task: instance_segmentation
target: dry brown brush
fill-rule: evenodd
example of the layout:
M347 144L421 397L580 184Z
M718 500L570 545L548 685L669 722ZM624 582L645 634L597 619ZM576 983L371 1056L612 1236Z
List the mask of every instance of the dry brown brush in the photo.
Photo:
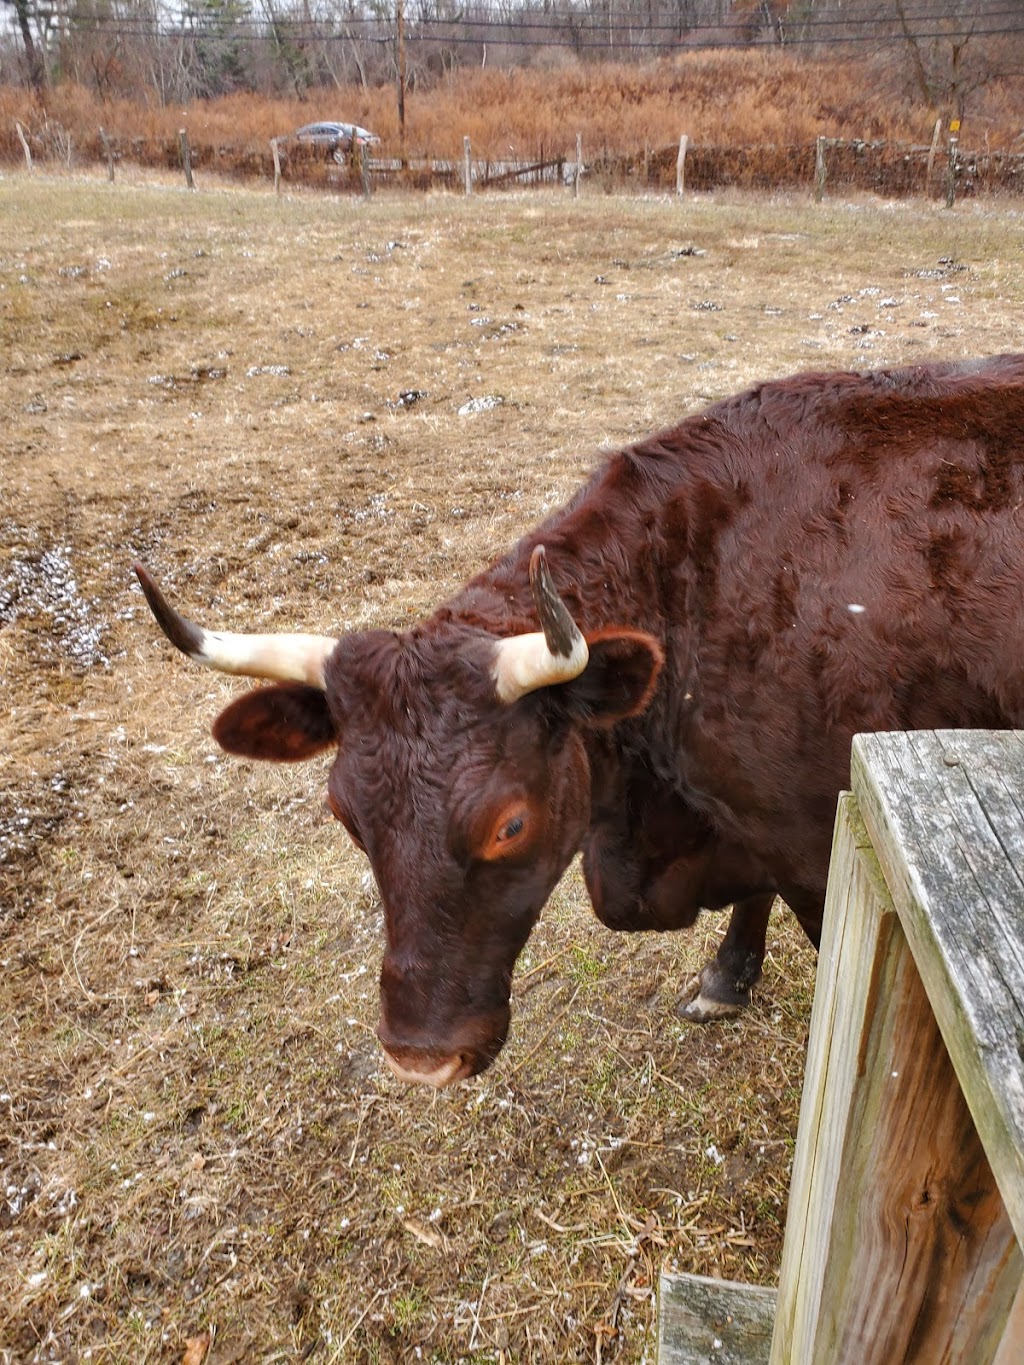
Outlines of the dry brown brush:
M381 156L449 160L461 157L464 135L471 139L474 156L493 162L572 157L577 132L582 134L587 162L646 155L678 144L680 133L688 133L693 148L747 148L746 157L762 158L768 181L776 153L757 149L801 146L820 136L870 142L928 143L936 113L895 94L884 67L832 58L800 59L773 50L693 53L644 65L564 65L554 72L535 69L466 71L408 95L406 138L402 147L394 88L354 86L321 93L315 100L266 99L245 93L181 106L100 99L85 87L63 83L39 99L22 88L0 87L0 163L16 164L22 156L14 122L19 119L37 156L73 162L98 159L100 125L116 140L121 155L146 165L176 164L178 129L186 127L199 165L236 174L252 174L254 152L263 166L269 142L314 119L336 118L369 127L381 137ZM1010 151L1021 128L1011 83L994 81L962 133L963 146L985 153Z

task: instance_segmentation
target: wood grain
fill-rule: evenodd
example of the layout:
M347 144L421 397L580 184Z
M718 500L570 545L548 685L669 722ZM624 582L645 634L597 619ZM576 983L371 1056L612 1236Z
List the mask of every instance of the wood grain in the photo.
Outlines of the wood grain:
M768 1359L776 1297L776 1290L693 1275L662 1275L659 1291L659 1365L765 1365Z
M858 736L853 745L853 778L863 816L909 941L943 1037L1017 1235L1024 1241L1024 776L1024 735L1014 732L924 732L911 734Z
M853 745L852 793L841 796L838 809L770 1365L953 1365L1014 1365L1024 1358L1024 857L1024 734L996 732L921 732L857 737ZM672 1347L661 1336L664 1362L728 1358L706 1354L707 1325L723 1312L714 1284L690 1295L677 1315Z
M908 944L853 797L846 795L839 806L794 1170L771 1359L774 1365L802 1362L888 1365L892 1362L994 1362L1024 1271L1020 1249Z

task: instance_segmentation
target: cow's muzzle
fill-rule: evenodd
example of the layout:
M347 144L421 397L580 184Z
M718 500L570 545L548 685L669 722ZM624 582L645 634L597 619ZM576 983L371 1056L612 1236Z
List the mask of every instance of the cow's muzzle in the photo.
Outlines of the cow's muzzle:
M440 1090L474 1074L472 1059L458 1053L433 1066L433 1059L427 1055L408 1057L404 1062L385 1048L385 1061L392 1073L402 1082L425 1084Z
M389 1069L403 1082L424 1084L440 1089L482 1072L491 1065L505 1042L509 1024L509 1009L505 1007L464 1023L444 1044L432 1039L425 1045L417 1040L393 1035L383 1016L377 1030Z

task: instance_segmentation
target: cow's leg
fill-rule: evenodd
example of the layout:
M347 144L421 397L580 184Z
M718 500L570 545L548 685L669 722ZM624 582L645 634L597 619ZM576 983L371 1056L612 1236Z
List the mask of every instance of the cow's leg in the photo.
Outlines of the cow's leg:
M686 986L685 993L690 998L682 1012L684 1017L694 1022L706 1022L738 1015L749 1003L751 989L760 978L766 945L767 924L775 897L773 892L747 898L734 904L728 928L716 955Z
M824 908L823 903L795 892L787 893L780 892L783 900L789 907L814 948L819 950Z

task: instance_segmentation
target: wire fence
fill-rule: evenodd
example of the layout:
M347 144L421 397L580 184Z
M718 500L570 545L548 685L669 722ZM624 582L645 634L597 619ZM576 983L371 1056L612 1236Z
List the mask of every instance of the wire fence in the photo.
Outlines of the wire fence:
M340 194L366 194L388 189L498 192L514 188L563 186L578 192L580 182L592 191L683 192L709 193L727 188L763 192L810 190L818 196L867 192L891 199L923 195L942 199L1024 193L1024 152L960 148L955 141L930 145L834 138L791 144L710 145L686 139L686 146L644 147L631 152L583 147L580 163L575 146L541 147L527 160L490 159L474 155L467 144L463 158L418 155L401 158L380 155L377 147L358 146L341 152L282 139L274 144L217 144L185 139L182 134L162 139L108 135L101 129L77 136L52 123L40 129L0 128L0 164L73 168L104 163L113 179L119 164L181 171L186 155L199 184L204 173L233 179L270 181L279 187L302 186Z

